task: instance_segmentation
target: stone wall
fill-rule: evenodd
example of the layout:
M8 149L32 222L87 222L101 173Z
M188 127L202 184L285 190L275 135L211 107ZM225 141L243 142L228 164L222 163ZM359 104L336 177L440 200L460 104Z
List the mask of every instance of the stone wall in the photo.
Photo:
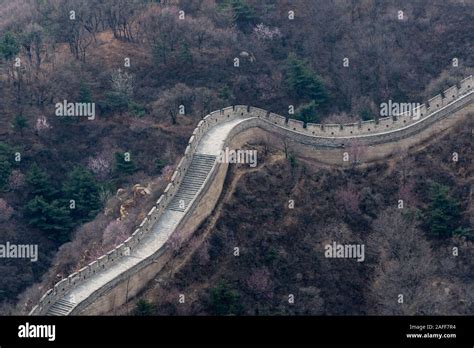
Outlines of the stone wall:
M351 137L365 135L371 135L380 133L396 131L430 118L434 114L445 107L457 101L473 91L473 77L470 76L460 82L459 86L453 86L444 91L442 95L438 95L430 99L426 105L422 104L414 110L412 114L403 113L389 117L381 118L377 121L373 120L356 123L342 124L316 124L308 123L305 128L301 121L286 118L277 114L262 112L261 108L256 112L252 112L253 116L265 119L275 125L284 127L290 130L310 136L336 138Z
M346 129L347 125L319 125L309 124L305 131L299 132L293 130L294 127L287 124L274 124L272 119L264 117L258 117L260 121L259 126L270 130L279 132L282 136L303 144L310 144L317 148L342 148L348 145L353 141L356 140L365 145L375 145L397 141L401 140L418 133L422 130L458 111L464 109L471 111L474 98L474 91L472 90L468 93L464 94L459 98L445 105L424 117L406 124L402 118L395 121L391 119L381 119L378 124L372 121L363 122ZM325 136L313 135L313 132L325 133ZM338 133L338 136L332 136L331 133ZM250 114L252 116L252 107ZM386 129L388 124L389 130Z
M474 111L472 102L474 98L473 77L471 76L460 82L459 86L450 87L441 95L436 96L428 101L428 106L423 104L413 116L401 115L379 119L379 122L371 121L349 124L330 124L322 125L309 123L305 126L301 121L291 119L254 107L238 105L212 112L200 121L190 138L183 157L178 164L166 189L132 235L114 249L60 281L44 294L37 305L31 310L30 315L38 315L45 314L50 306L74 287L79 285L98 272L105 270L123 257L131 253L150 230L163 213L166 207L176 193L189 166L198 144L210 127L235 118L246 118L234 128L226 141L227 145L235 135L254 126L272 132L280 137L288 139L294 144L300 144L306 153L310 151L320 154L325 151L341 151L355 139L370 147L385 145L415 136L425 131L428 127L452 114ZM212 183L215 173L219 172L219 164L216 163L194 203L186 209L183 224L187 222L189 213L199 204L199 199L206 191ZM148 266L151 261L145 260L138 268L129 270L106 286L110 289L132 273ZM157 250L154 260L165 251Z

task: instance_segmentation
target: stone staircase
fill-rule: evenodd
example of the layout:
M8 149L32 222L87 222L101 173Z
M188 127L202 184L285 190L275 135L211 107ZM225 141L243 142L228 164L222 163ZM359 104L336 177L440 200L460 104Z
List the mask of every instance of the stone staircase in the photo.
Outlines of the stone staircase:
M63 298L55 302L48 310L46 314L46 315L51 316L65 316L69 314L75 306L75 303Z
M204 182L216 160L216 156L203 154L194 154L189 168L176 194L168 205L167 209L177 211L184 212L194 198Z
M155 206L159 213L155 212L158 219L144 237L143 231L130 239L133 256L122 257L118 263L116 259L106 264L104 271L90 273L91 267L85 268L87 277L79 283L57 295L51 291L45 294L39 304L33 308L29 315L66 315L87 299L94 302L102 295L106 296L107 285L120 276L128 275L145 260L154 260L159 250L164 247L166 242L185 217L185 213L208 177L219 153L232 136L243 130L255 127L286 137L291 130L284 117L255 108L252 115L247 106L236 106L229 108L225 108L207 115L200 124L202 128L200 132L196 129L192 138L199 143L193 143L189 155L192 157L185 175L181 179L180 187L169 200L167 194L163 195L162 205ZM409 125L373 133L369 135L362 133L353 135L365 139L374 139L366 142L372 147L381 144L402 141L413 134L417 134L449 115L472 110L474 98L472 77L462 83L462 96L450 103L451 98L442 99L439 106L435 101L430 100L428 110L432 103L434 109L423 119L424 125L417 121L411 129ZM307 128L295 134L295 143L316 148L326 149L347 143L346 137L330 136L321 128L322 135L309 132L304 139L300 133L308 132ZM141 289L147 284L140 279L137 286ZM121 253L126 244L116 247ZM451 92L445 94L454 97ZM434 127L435 132L440 127ZM106 261L109 255L104 255ZM437 96L437 100L442 96Z

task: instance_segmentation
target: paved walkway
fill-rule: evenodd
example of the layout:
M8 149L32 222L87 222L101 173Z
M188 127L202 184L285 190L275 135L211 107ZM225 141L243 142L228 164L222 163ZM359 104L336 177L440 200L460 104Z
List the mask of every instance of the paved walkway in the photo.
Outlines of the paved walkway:
M132 250L130 255L122 257L109 267L97 273L69 291L60 299L48 309L48 315L67 315L80 303L86 299L93 293L101 288L132 267L136 266L143 260L149 257L162 247L173 231L185 215L185 212L173 210L167 208L155 224L150 232L146 234L137 246ZM227 122L219 124L209 129L199 143L195 153L216 156L222 148L225 141L232 129L245 119L235 119ZM193 200L202 188L202 182L199 191L194 194ZM64 306L65 303L69 305Z

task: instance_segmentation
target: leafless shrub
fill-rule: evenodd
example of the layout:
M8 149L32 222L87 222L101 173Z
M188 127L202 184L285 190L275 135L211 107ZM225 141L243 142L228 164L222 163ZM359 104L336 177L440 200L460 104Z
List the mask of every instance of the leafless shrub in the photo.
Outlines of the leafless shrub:
M282 36L280 29L276 27L275 28L271 28L267 26L262 23L259 23L254 29L254 33L259 39L270 40L281 38Z
M349 158L352 164L356 165L361 163L363 158L367 152L367 145L363 144L360 140L356 139L352 139L350 143L348 148Z
M338 189L335 193L335 198L336 204L342 207L346 213L353 213L360 214L360 210L359 206L361 198L361 194L353 184L350 184L345 188Z
M23 174L18 170L13 170L10 175L8 179L8 185L11 190L17 190L21 188L25 185L25 175Z
M110 249L114 247L122 242L127 238L129 234L123 221L112 220L107 226L104 231L102 239L102 247Z
M369 236L367 251L375 256L379 263L372 286L373 295L377 304L374 310L376 314L411 315L421 313L429 308L433 299L425 295L435 271L433 254L430 243L425 239L421 231L417 229L413 221L407 220L398 209L391 209L383 212L374 223L374 232ZM399 295L403 295L405 304L398 303Z
M249 289L253 292L257 294L266 294L270 288L271 281L270 278L270 273L267 268L258 268L253 271L249 277L246 282Z
M169 237L167 241L166 240L166 244L175 255L178 254L179 251L183 242L183 239L179 230L175 230Z
M96 156L98 157L90 157L87 166L95 175L98 179L104 180L105 179L110 175L111 171L111 165L109 160L103 156L101 155Z
M195 250L195 255L194 253L195 260L199 265L203 266L209 263L210 259L209 250L209 242L206 240L202 242L197 238L192 238L189 243L191 250Z
M415 190L415 186L414 182L410 181L409 181L402 184L399 189L398 195L400 200L403 200L404 204L413 205L416 201L416 195L414 191Z
M39 116L36 121L35 127L35 131L38 133L41 133L51 129L51 126L45 116Z
M133 96L134 86L134 75L122 70L123 69L119 69L113 72L111 76L112 88L115 92L121 95L125 96L129 98Z
M0 222L4 222L9 220L11 217L14 211L13 208L8 205L7 201L2 198L0 198Z

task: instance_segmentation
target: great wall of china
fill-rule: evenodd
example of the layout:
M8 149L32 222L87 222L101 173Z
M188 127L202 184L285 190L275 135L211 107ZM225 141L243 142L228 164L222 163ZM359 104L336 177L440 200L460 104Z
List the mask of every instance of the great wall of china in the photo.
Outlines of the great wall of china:
M291 119L254 107L237 105L212 112L201 120L192 135L184 154L164 192L139 226L127 240L93 262L58 282L44 294L37 305L31 310L30 315L69 315L106 313L123 304L140 292L149 281L154 278L172 256L167 242L172 233L179 231L184 239L188 238L205 218L211 213L220 195L228 164L216 162L217 154L226 146L232 147L266 133L275 145L284 139L299 156L312 158L329 163L341 163L342 153L355 140L369 148L366 160L374 160L386 156L403 147L407 147L434 137L474 111L474 78L470 76L460 82L459 86L454 86L420 106L414 114L383 118L378 120L344 125L328 124L324 125L310 124L304 126L303 122Z

